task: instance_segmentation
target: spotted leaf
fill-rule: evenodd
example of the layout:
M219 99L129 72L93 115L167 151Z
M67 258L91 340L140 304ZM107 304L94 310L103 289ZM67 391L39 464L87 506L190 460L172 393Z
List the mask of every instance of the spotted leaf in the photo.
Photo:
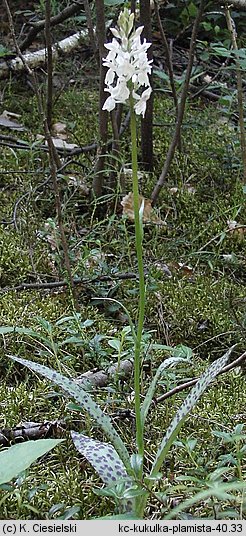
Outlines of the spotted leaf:
M82 386L77 384L74 380L70 379L55 371L43 365L27 360L22 359L15 356L9 356L15 361L23 365L47 378L60 387L69 395L75 399L90 415L96 422L99 427L103 430L114 446L128 472L132 473L129 454L122 440L113 426L109 417L105 415L99 406L95 402L91 396Z
M151 472L150 476L153 477L157 474L169 450L177 436L185 420L203 393L207 387L212 381L221 371L226 364L232 351L236 346L232 346L225 355L217 360L205 371L192 389L176 414L168 428L159 448L156 455Z
M120 479L124 479L128 476L124 466L119 456L113 446L107 443L98 441L79 433L72 431L71 434L72 439L76 448L89 462L94 468L106 485L111 485L116 483Z
M147 392L141 408L141 414L142 426L145 426L144 425L150 405L151 405L152 401L156 388L158 382L162 376L166 368L172 367L179 363L179 362L183 361L187 362L187 360L182 357L176 357L174 356L167 359L159 366L153 379L151 382Z

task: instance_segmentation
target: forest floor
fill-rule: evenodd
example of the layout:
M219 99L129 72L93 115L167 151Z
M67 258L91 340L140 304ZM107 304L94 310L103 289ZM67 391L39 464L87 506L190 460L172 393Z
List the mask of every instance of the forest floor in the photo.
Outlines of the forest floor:
M0 182L1 207L0 224L0 326L32 328L32 336L19 333L5 334L0 340L0 429L16 427L20 423L64 422L65 431L54 425L54 433L66 438L65 442L32 467L13 484L0 490L0 519L86 519L110 513L113 509L110 500L96 495L93 490L102 486L93 469L76 452L69 437L70 428L103 438L95 424L51 384L11 361L11 354L61 369L67 376L75 378L90 370L106 369L119 358L132 358L132 338L126 334L127 319L118 305L102 300L111 297L123 303L135 318L137 310L138 290L135 279L117 279L118 274L137 273L133 225L121 212L122 191L107 192L108 210L103 217L98 218L98 206L105 204L105 199L91 201L94 155L89 153L74 157L60 178L64 223L74 278L83 278L78 286L79 316L76 312L70 292L66 287L19 290L13 288L26 283L43 283L64 279L63 262L47 153L40 149L38 136L43 134L35 100L24 78L0 83L4 89L4 109L19 115L15 120L26 127L16 136L27 142L27 148L1 147ZM240 149L237 130L222 107L198 98L188 105L184 123L182 152L176 154L166 183L159 197L156 212L163 224L146 223L144 238L144 259L147 281L147 302L143 352L143 388L147 387L156 369L168 353L150 342L176 347L186 355L193 352L189 364L179 365L163 378L158 386L157 395L197 376L213 361L237 343L232 359L245 352L245 234L246 224L245 197L241 177ZM158 490L163 492L162 504L152 497L148 509L148 518L161 519L172 506L206 488L214 471L224 465L228 466L224 478L238 476L235 461L238 441L225 442L216 432L231 432L246 419L246 385L244 369L237 368L220 376L204 395L180 433L178 441L168 456ZM91 72L89 62L76 80L66 84L62 90L64 74L59 69L55 79L56 87L54 122L65 123L67 131L67 142L86 146L97 139L98 99L97 77L85 75ZM130 450L134 450L131 412L134 408L132 379L114 377L107 387L95 389L96 400L113 419ZM143 173L140 182L141 193L148 199L162 168L175 119L173 104L165 92L156 91L154 117L154 148L155 168L153 174ZM187 389L152 408L146 440L149 462L173 414L187 393ZM233 499L220 501L209 499L193 506L186 514L199 518L238 518L243 511L239 492ZM110 164L117 177L130 165L129 133L126 129L121 141L119 158ZM109 342L113 339L123 340L120 356ZM126 174L125 194L131 191L131 178ZM100 280L100 276L110 276L108 281ZM69 71L69 61L62 70Z

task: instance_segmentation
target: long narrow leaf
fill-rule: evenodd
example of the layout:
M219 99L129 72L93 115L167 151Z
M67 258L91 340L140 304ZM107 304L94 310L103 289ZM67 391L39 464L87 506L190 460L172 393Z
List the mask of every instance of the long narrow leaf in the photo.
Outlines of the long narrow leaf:
M223 368L228 360L235 345L230 348L226 354L217 360L204 372L183 403L177 412L168 428L159 448L156 455L150 475L152 477L158 473L167 453L175 440L183 424L189 414L207 387Z
M17 356L9 356L15 361L23 365L47 378L60 387L69 395L75 399L90 415L102 429L113 444L129 474L132 472L129 455L123 442L113 426L109 417L105 415L99 406L95 402L87 391L84 390L82 386L77 384L76 382L49 368L43 365L16 357Z
M141 414L142 426L145 426L144 425L150 405L151 405L152 401L156 388L157 384L163 373L166 368L171 367L180 362L181 361L186 361L188 360L180 357L171 357L167 359L159 366L153 379L151 382L142 405L141 408Z
M34 339L39 340L46 344L50 346L50 342L49 339L40 333L33 330L29 328L14 326L0 326L0 335L10 334L11 333L15 334L26 335Z

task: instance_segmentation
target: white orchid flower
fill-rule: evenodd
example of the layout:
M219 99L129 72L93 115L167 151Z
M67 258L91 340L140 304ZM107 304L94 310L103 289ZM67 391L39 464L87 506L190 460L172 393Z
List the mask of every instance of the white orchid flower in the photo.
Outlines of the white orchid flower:
M150 97L152 90L151 86L150 88L149 86L140 96L136 93L134 91L135 100L137 100L136 104L134 105L134 109L137 115L141 115L144 117L146 109L146 105L147 101Z
M152 61L147 58L147 51L151 44L144 39L141 43L141 34L143 30L142 25L133 32L134 16L126 7L120 14L118 21L118 28L110 28L113 35L112 42L105 44L105 48L109 51L107 55L103 60L103 65L108 68L105 80L105 91L110 94L103 106L103 110L113 111L117 103L127 103L131 95L135 102L134 107L135 113L144 116L146 108L146 103L150 96L152 90L150 86L149 76L152 68ZM143 91L144 87L148 88Z

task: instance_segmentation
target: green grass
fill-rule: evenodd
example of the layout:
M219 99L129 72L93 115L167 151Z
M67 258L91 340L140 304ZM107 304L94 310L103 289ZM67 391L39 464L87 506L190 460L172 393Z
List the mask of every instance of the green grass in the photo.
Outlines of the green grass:
M235 233L228 233L227 220L234 220L245 225L245 201L240 180L240 155L235 133L228 125L219 122L220 111L201 103L188 109L184 127L183 154L176 154L166 185L159 198L158 210L167 227L146 225L144 242L146 268L149 274L145 329L163 344L186 344L194 350L194 361L188 370L181 367L158 388L158 394L202 372L210 361L220 356L233 344L238 343L234 356L245 350L245 260L244 241ZM11 222L16 201L15 223L0 225L1 287L13 287L23 282L46 281L64 277L61 268L62 255L55 224L55 210L51 184L41 185L49 176L47 155L36 149L32 151L3 150L0 170L13 172L2 175L3 220ZM109 499L98 499L92 489L101 485L92 468L75 451L66 431L62 433L68 440L30 468L26 476L9 491L0 490L0 519L36 519L57 518L68 508L78 505L79 511L73 517L84 519L109 514L113 507ZM180 433L179 439L190 437L198 440L192 458L181 446L172 448L163 471L163 479L158 490L166 495L162 508L153 496L147 514L160 519L175 500L183 500L192 494L188 480L183 488L177 489L179 476L195 476L204 482L208 473L216 469L222 455L232 446L224 445L211 434L212 430L230 430L245 419L245 378L241 370L223 375L206 393ZM13 354L57 368L57 357L33 338L15 334L5 335L0 342L0 373L3 378L0 393L0 428L15 426L22 421L66 420L67 426L102 437L89 418L67 408L68 401L52 386L11 361L7 355ZM94 204L82 196L78 187L71 185L65 176L61 181L65 228L68 239L73 274L82 277L136 270L133 226L118 213L101 220L94 215ZM97 307L91 298L112 296L126 305L134 316L137 310L136 283L131 281L86 284L79 287L80 314L83 320L91 319L94 323L84 330L82 345L69 344L59 349L58 358L63 371L74 377L94 367L104 367L117 360L106 339L98 340L97 335L112 337L119 335L126 321L123 315L102 303ZM63 332L54 324L60 317L73 315L74 310L69 292L62 288L55 291L43 290L1 293L0 325L23 326L44 333L36 317L42 317L52 323L54 342L59 343L68 335L68 329ZM64 92L56 102L54 118L68 125L71 142L89 143L97 138L97 104L95 90L74 88ZM30 129L20 137L34 140L42 131L34 100L27 99L23 88L12 82L5 92L5 108L22 115L21 121ZM146 463L150 461L170 419L184 397L183 393L153 408L146 433L148 452ZM132 389L131 381L120 385L113 382L110 389L98 390L95 396L109 414L120 408L134 408L129 396ZM148 198L161 168L170 137L170 130L165 127L155 127L155 174L145 176L141 183L142 193ZM198 518L214 517L216 510L235 518L240 510L236 503L215 505L211 500L192 508L190 513ZM82 155L69 171L90 184L93 161ZM154 121L167 123L170 119L171 102L167 99L157 98ZM148 385L151 376L164 356L163 352L156 352L145 359L144 386ZM117 425L132 451L134 431L129 435L130 421L119 420ZM130 162L127 133L122 143L122 162ZM188 192L187 183L196 190L193 194ZM172 277L167 276L164 265L168 266ZM178 262L191 268L179 268ZM171 191L173 187L179 188L176 194Z

